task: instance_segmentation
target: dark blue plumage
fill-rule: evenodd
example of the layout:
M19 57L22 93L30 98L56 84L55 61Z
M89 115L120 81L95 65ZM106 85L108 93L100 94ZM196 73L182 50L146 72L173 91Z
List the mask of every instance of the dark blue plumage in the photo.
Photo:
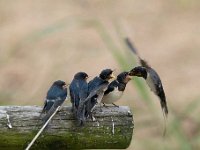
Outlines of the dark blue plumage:
M98 89L103 86L104 86L104 87L106 91L107 86L109 83L108 81L113 78L114 78L113 71L110 69L106 69L102 71L99 76L96 77L88 83L88 89L89 93L90 93L97 90ZM91 117L92 119L93 115L92 117L92 112L94 108L97 103L101 103L100 102L103 96L104 91L101 92L97 94L96 94L90 98L91 99L87 101L86 106L86 117Z
M88 86L87 81L88 75L84 72L78 72L74 77L71 83L69 88L70 92L71 101L72 105L72 109L75 116L78 120L79 122L80 120L80 123L84 121L84 112L81 111L84 111L84 109L78 112L80 113L77 113L77 109L78 111L80 101L82 101L86 99L88 95Z
M45 121L48 119L58 106L61 106L65 100L67 96L67 94L66 83L64 81L58 80L59 81L55 81L48 91L47 94L44 105L42 112L42 113L46 113L46 114L42 120Z

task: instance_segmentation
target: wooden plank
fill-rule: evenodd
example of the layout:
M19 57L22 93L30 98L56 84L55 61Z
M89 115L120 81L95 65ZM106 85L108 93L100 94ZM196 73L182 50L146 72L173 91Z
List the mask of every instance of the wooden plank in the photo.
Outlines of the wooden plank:
M83 127L78 126L76 121L73 116L71 112L71 107L66 106L57 114L55 116L41 135L31 149L92 149L96 148L101 149L103 148L108 149L124 149L128 147L131 142L134 124L133 121L133 117L129 107L125 106L115 107L110 106L102 109L104 110L101 112L98 106L94 111L94 115L97 121L87 121ZM41 120L39 118L42 108L38 106L0 106L0 145L1 149L25 149L28 144L32 139L40 128L41 128L42 124ZM9 115L9 119L13 128L9 128L7 124L8 124L7 114Z

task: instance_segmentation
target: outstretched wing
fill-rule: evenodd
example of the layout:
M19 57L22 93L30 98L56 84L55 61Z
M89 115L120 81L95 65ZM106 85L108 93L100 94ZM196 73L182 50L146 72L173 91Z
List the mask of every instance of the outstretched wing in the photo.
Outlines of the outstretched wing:
M154 86L155 90L152 91L159 97L161 106L163 111L165 114L166 117L168 113L168 109L166 99L165 93L163 88L161 80L159 76L155 70L151 68L148 69L148 70L150 78L151 78L152 84L154 84Z
M138 55L138 53L136 49L133 44L128 37L126 39L125 37L125 42L131 51L136 55Z
M139 63L149 71L150 75L150 79L148 82L147 80L148 85L153 92L159 97L160 101L161 107L163 111L164 118L167 117L168 111L168 109L165 95L163 87L159 76L155 70L151 68L151 66L144 60L140 57L136 49L133 45L131 41L127 38L126 37L125 41L130 50L136 55L139 60ZM148 83L149 81L151 82L149 83Z
M150 68L149 64L143 59L140 57L138 52L133 43L133 41L132 43L128 37L126 39L125 37L125 42L131 51L136 55L139 60L139 62L141 65L142 66L146 68Z

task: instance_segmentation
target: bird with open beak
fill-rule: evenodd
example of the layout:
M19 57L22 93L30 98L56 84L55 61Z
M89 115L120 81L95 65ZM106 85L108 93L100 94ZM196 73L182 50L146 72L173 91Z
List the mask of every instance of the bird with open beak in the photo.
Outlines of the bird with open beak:
M104 93L104 95L101 101L104 105L105 107L105 104L112 104L115 106L118 106L115 104L113 104L117 101L121 98L125 90L126 86L126 85L131 79L130 75L129 77L129 72L124 72L120 73L117 77L117 79L116 79L109 84L107 89Z
M99 74L100 75L96 77L88 83L88 88L89 94L98 91L98 89L101 89L101 91L95 94L86 102L86 114L85 112L86 117L90 117L93 121L94 120L96 119L92 116L92 112L96 105L96 104L100 104L101 101L105 91L106 90L110 80L116 77L113 74L113 70L109 69L105 69Z
M54 112L57 108L57 107L62 105L64 102L67 96L67 87L65 82L60 80L56 81L55 81L48 91L47 94L44 105L42 112L46 114L42 119L45 123L48 119Z
M81 108L83 109L80 111L78 111L80 101L82 101L86 99L88 95L88 82L87 84L88 75L84 72L79 72L75 74L73 79L69 87L70 94L72 106L72 110L76 119L77 119L80 125L82 125L85 119L84 114L85 108ZM78 113L79 112L81 113Z

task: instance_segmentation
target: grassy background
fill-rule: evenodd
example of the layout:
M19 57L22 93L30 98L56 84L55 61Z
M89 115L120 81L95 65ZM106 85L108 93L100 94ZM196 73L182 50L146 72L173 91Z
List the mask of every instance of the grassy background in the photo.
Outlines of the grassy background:
M142 150L148 149L169 150L173 149L190 150L200 148L200 134L199 130L200 124L199 114L200 110L200 93L199 95L200 82L199 78L200 74L199 66L200 46L200 23L199 18L200 2L197 0L170 0L166 1L162 0L142 0L138 1L134 0L96 0L92 1L86 0L60 0L56 1L48 0L38 1L40 0L30 1L21 0L17 1L5 0L0 0L0 105L42 105L48 88L54 80L61 79L69 83L72 79L74 74L79 71L86 71L90 76L94 77L104 68L116 68L116 74L124 70L128 70L135 66L136 62L134 57L123 42L124 37L130 37L138 49L141 56L145 59L157 70L161 77L167 97L170 112L167 124L167 134L165 138L162 138L163 124L163 119L159 103L157 99L149 90L143 80L136 79L128 86L123 98L117 103L120 105L128 105L133 109L135 124L135 130L132 143L129 149Z

